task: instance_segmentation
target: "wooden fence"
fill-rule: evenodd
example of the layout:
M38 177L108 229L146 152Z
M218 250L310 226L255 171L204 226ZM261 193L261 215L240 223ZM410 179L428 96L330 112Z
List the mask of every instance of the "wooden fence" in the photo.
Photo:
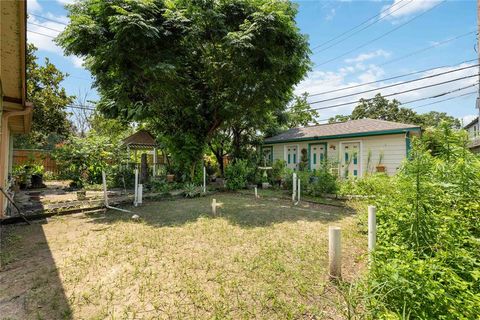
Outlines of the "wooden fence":
M13 166L31 163L40 164L44 166L44 171L49 171L55 174L59 173L58 172L58 168L56 162L52 158L49 150L45 150L17 149L13 149Z

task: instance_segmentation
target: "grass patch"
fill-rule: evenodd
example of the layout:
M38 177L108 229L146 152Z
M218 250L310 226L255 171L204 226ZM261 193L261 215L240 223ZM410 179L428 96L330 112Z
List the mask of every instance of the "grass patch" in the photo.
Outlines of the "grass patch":
M341 208L304 203L294 208L287 200L265 198L255 200L249 195L223 193L207 197L147 203L140 208L130 208L142 217L140 222L131 221L130 214L111 211L104 215L85 216L81 215L53 218L46 224L10 227L6 235L20 237L19 245L11 251L15 258L2 272L9 280L0 282L0 308L5 316L15 316L12 310L21 310L23 318L84 318L209 319L213 318L314 319L339 318L336 299L327 289L327 225L341 225L343 233L344 274L347 280L355 278L363 267L366 239L357 230L356 216ZM210 203L214 196L221 205L215 218L210 212ZM9 302L3 303L13 296L20 297Z

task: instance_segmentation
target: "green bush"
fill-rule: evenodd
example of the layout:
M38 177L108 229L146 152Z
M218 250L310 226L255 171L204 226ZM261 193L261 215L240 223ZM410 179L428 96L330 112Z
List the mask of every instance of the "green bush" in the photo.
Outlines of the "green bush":
M328 163L324 163L320 169L316 170L310 174L309 181L307 185L307 194L314 196L320 196L323 194L332 194L337 192L338 188L337 178L331 174Z
M377 247L369 278L370 287L376 291L369 308L372 318L399 317L403 316L416 319L478 319L480 307L480 215L480 158L468 150L468 140L464 132L454 132L447 126L443 125L440 129L429 131L420 141L414 141L410 161L405 162L399 174L384 184L384 190L364 188L376 194L375 201L378 222ZM385 178L371 177L380 181Z
M225 169L226 187L230 190L236 190L245 188L247 184L247 178L250 172L251 172L251 168L248 166L248 162L245 160L238 160L233 163L229 164Z

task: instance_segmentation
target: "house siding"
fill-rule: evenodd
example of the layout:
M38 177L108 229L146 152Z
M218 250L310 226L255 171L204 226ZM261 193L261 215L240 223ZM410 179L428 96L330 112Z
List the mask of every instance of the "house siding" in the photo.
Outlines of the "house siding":
M405 133L394 134L359 137L354 137L326 140L316 140L284 143L272 144L265 144L265 146L273 146L273 160L287 160L284 158L285 152L285 147L294 145L298 146L298 159L300 159L302 149L308 150L308 144L327 143L327 158L334 163L339 161L340 151L340 144L353 141L360 142L361 146L361 161L360 165L362 177L367 173L371 173L375 172L375 167L378 163L381 154L383 151L383 158L382 163L386 168L386 172L390 175L394 175L407 155L407 142ZM372 156L368 165L368 156L370 150Z

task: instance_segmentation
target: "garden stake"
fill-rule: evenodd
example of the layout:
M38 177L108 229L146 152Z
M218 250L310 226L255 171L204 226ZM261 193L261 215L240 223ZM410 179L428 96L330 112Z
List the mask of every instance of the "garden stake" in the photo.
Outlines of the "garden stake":
M258 199L258 193L256 185L254 188L255 194L255 199Z
M135 173L134 190L134 206L137 206L138 196L138 168L135 169Z
M341 227L334 227L330 226L329 229L329 275L331 280L336 280L341 279Z
M376 207L374 206L368 206L368 243L369 259L371 259L371 253L375 250L376 242Z
M206 168L207 167L203 166L203 193L206 193Z
M211 210L212 208L212 213L215 217L216 215L216 209L217 205L216 203L216 199L212 199Z
M295 171L293 174L292 181L292 202L295 203L296 195L296 183L297 179Z

